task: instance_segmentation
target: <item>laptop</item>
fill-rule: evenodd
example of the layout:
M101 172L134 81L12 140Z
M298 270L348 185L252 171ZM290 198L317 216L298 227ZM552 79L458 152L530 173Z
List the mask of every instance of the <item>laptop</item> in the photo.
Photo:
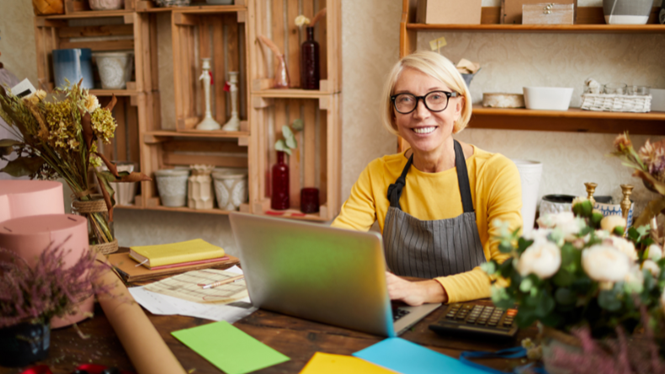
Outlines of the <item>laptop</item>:
M393 311L387 290L385 275L386 266L381 235L374 232L358 232L284 219L231 212L230 217L231 226L239 249L239 256L252 304L257 307L297 317L378 335L393 337L402 333L442 304L427 304L415 307L402 305Z

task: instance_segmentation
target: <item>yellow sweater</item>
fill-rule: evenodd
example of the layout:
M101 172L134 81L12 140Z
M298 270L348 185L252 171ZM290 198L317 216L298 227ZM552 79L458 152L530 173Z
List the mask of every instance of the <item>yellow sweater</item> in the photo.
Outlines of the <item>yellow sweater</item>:
M515 164L503 155L490 153L473 146L475 152L466 161L478 230L486 259L495 259L501 262L509 256L499 252L496 238L500 232L490 224L496 219L509 223L510 231L522 226L521 207L521 187L519 174ZM352 188L349 199L345 202L339 215L331 225L335 227L367 232L377 219L383 233L385 217L390 205L387 195L388 186L396 181L408 160L403 154L394 154L374 160L364 170ZM402 210L421 220L436 220L453 218L462 214L463 210L456 172L455 168L436 173L424 173L412 166L406 177L406 185L399 200ZM490 296L490 278L477 266L470 271L454 275L436 278L446 290L450 303L466 301Z

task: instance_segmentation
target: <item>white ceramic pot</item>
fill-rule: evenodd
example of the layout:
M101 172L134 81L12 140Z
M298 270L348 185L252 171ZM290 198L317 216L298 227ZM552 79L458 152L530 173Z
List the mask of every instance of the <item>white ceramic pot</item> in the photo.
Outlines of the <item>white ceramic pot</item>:
M538 197L539 186L542 173L542 163L538 161L524 160L512 160L517 167L520 175L522 194L522 210L523 226L522 230L523 234L527 234L534 228L536 208Z
M89 5L92 10L115 10L124 8L124 0L89 0Z
M131 79L132 65L132 52L103 52L94 54L98 68L103 89L121 89L126 88L126 83Z
M223 210L237 210L241 204L246 202L248 198L247 179L247 169L220 168L213 170L212 175L219 208Z
M169 207L181 207L186 205L187 201L187 184L190 171L189 169L163 169L155 171L157 186L162 205Z
M598 210L602 213L604 217L611 216L618 216L623 217L622 210L620 204L615 204L596 202L593 208ZM628 215L627 222L627 227L625 227L630 229L633 216L634 202L631 205Z
M648 20L653 4L653 0L603 0L603 10L605 18L606 24L646 24Z
M572 210L572 202L576 196L570 195L547 195L543 196L540 204L539 211L540 216L543 216L547 214L555 214Z
M527 109L536 110L557 110L564 111L568 110L574 88L550 87L523 87L523 90L525 105Z
M108 182L115 193L114 197L115 205L133 205L136 193L138 182ZM136 166L133 162L119 161L111 161L116 165L118 172L134 172ZM99 168L104 171L108 171L108 168L104 164Z

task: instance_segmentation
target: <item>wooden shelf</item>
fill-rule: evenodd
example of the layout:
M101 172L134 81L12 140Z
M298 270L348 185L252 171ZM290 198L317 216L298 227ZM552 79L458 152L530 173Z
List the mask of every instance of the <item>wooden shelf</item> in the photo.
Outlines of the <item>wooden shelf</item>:
M552 25L533 25L491 24L469 25L439 24L429 24L409 23L405 25L407 30L432 31L448 31L471 32L511 32L534 33L646 33L665 33L665 25L656 25L652 24L644 25L616 25L598 24Z
M287 89L269 89L254 91L251 93L256 96L268 98L287 98L310 99L318 99L322 97L330 96L335 93L319 91L321 90L308 90L292 88Z
M154 206L149 206L144 209L150 210L167 211L175 212L194 213L201 213L221 215L227 215L231 212L229 211L218 209L194 209L186 207L176 207Z
M114 211L116 209L121 209L136 210L140 210L145 209L141 206L133 205L117 205L113 207Z
M639 135L665 135L665 113L661 112L643 113L607 112L588 111L577 108L572 108L567 111L552 111L540 110L484 108L480 106L474 106L469 128L540 131L573 132L606 133L617 134L627 130L632 134Z
M263 212L254 212L257 214L267 216L283 218L287 218L299 220L326 222L330 220L329 218L325 217L321 217L320 213L308 214L303 213L296 209L289 209L282 211L274 211L270 210Z
M111 95L120 96L134 96L139 94L139 92L135 90L119 89L90 89L89 92L90 93L96 96L113 96Z
M584 110L577 108L571 108L566 111L544 110L514 109L488 108L477 105L473 105L473 115L513 116L538 117L573 118L589 118L611 120L616 119L644 121L665 121L665 112L634 113L630 112L609 112Z
M123 10L113 10L97 11L91 10L89 11L82 11L69 14L54 15L39 17L36 18L41 19L45 19L49 20L60 19L66 19L89 18L94 18L117 17L124 17L122 16L133 14L133 11Z
M186 131L164 130L159 131L149 131L144 134L156 137L176 137L199 138L225 138L234 139L249 138L250 134L246 131L233 132L223 131L212 131L192 130Z

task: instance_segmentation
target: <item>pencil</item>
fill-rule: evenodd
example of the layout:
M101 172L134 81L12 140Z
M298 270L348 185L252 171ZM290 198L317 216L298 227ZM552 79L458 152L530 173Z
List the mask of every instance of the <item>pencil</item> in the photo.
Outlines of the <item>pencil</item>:
M229 283L230 283L243 278L245 276L241 274L241 275L236 276L223 280L214 282L209 284L201 285L203 289L207 289L212 288Z

